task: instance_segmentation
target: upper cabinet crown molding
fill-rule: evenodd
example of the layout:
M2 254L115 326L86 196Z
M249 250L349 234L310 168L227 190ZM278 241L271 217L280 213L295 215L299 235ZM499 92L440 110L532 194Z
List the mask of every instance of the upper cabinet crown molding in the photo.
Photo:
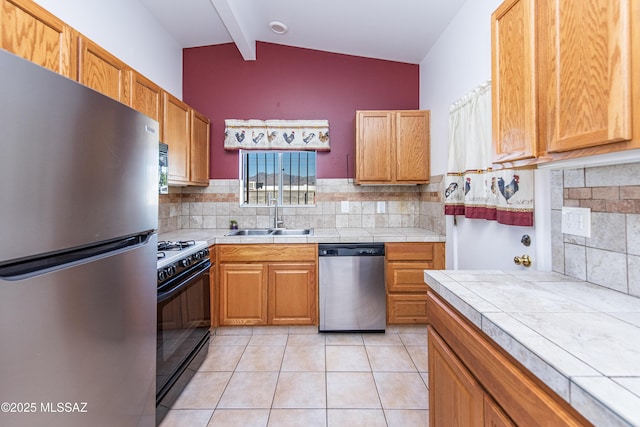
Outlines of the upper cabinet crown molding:
M430 112L426 110L395 110L391 111L356 111L356 169L355 184L424 184L429 182L430 172L429 168L430 140Z
M640 32L640 21L631 18L640 15L640 2L628 0L594 0L575 2L561 2L557 0L506 0L492 15L493 135L496 162L514 166L575 158L640 148L640 114L632 115L632 105L640 103L640 79L631 79L640 72Z

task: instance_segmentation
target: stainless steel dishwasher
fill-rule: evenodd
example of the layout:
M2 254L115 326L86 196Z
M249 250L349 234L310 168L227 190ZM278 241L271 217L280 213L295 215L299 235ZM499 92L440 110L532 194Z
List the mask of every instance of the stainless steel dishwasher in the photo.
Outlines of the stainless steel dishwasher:
M386 301L384 263L384 243L369 244L361 243L341 243L337 244L319 244L319 295L320 303L319 332L346 332L351 331L384 332L386 324Z

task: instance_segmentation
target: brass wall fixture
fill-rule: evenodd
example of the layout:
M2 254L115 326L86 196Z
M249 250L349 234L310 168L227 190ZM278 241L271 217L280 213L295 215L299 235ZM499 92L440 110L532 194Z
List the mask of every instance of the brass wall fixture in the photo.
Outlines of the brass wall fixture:
M527 255L524 255L520 257L518 256L514 257L514 263L517 265L522 265L526 267L530 267L532 263L531 257Z

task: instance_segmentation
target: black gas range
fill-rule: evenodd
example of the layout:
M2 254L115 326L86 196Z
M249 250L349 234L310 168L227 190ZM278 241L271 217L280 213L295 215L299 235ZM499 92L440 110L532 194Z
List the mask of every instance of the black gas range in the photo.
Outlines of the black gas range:
M209 271L211 267L207 242L195 241L165 242L161 240L158 244L157 281L158 285L157 330L156 424L159 424L199 367L206 356L208 348L211 323Z

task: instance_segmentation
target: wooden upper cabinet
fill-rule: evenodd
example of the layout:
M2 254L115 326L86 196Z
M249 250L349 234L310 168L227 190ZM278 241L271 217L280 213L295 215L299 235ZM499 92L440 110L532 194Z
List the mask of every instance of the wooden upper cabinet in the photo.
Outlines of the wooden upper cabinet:
M356 183L381 182L389 182L393 180L392 167L394 163L392 142L394 137L394 128L393 113L386 111L358 111L356 119Z
M169 184L187 185L189 181L190 155L191 125L191 115L189 106L175 97L164 91L163 108L163 142L168 145L168 153L169 163L168 176Z
M0 0L0 47L19 56L67 77L75 79L76 75L76 34L74 30L59 19L38 5L30 1L10 0Z
M414 184L427 183L429 179L429 111L414 110L404 111L356 111L356 172L355 183L360 184Z
M507 0L491 16L492 41L492 120L493 140L495 156L494 161L502 162L536 157L538 148L536 94L535 53L535 36L536 32L534 0Z
M396 164L395 171L396 173L395 180L400 183L421 183L428 182L430 175L430 151L430 111L398 111L395 116L396 118L396 153L395 158Z
M210 161L209 157L210 145L210 120L195 110L191 110L191 129L192 135L191 139L190 162L190 184L196 185L209 186L209 167Z
M130 102L130 95L131 69L123 62L87 38L79 36L79 54L78 81L83 84L128 106Z
M130 106L136 110L159 122L162 129L162 89L157 85L137 72L132 70L131 91L131 95ZM162 139L161 134L159 139Z
M630 140L632 136L631 36L631 21L630 0L587 0L570 2L546 1L540 11L540 18L545 21L541 61L544 81L547 86L546 100L548 152L561 152Z

